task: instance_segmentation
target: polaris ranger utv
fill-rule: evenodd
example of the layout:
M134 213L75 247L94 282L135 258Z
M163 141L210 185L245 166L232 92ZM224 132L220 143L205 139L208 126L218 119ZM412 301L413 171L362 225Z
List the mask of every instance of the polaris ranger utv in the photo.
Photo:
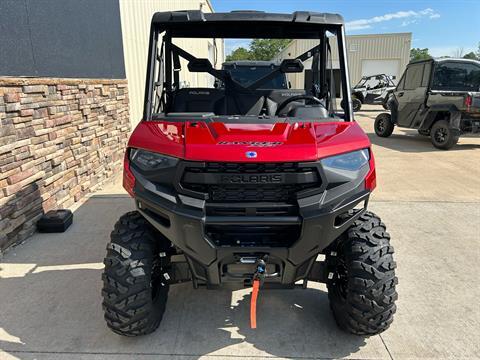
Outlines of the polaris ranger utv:
M352 89L352 104L354 112L359 111L361 108L362 104L381 104L385 110L388 110L388 101L390 95L396 86L393 81L394 77L384 74L376 74L378 75L364 76Z
M252 287L250 327L256 328L256 300L260 288L306 288L308 280L326 283L334 317L341 328L354 334L369 335L383 332L392 323L397 295L393 249L385 226L378 216L367 210L369 198L376 185L375 166L370 141L352 116L343 20L340 15L303 12L288 14L273 14L258 12L204 13L200 11L155 13L151 26L143 119L132 133L125 156L123 186L134 199L137 210L123 215L115 225L107 251L103 276L103 307L107 324L116 334L135 336L152 332L158 327L166 308L169 286L190 280L194 288ZM298 57L283 59L278 66L248 85L237 82L228 69L218 69L206 58L197 57L178 45L177 40L185 37L206 40L234 38L269 38L304 39L313 46ZM281 74L303 75L304 62L311 59L314 82L311 89L265 89L262 85ZM337 111L334 84L327 81L327 65L332 59L329 41L335 41L341 71L342 91L347 104L344 111ZM225 84L224 88L180 88L181 78L189 71L206 77L212 76Z
M460 136L464 134L480 134L480 61L461 59L447 58L443 59L432 59L413 62L408 65L402 77L388 102L391 113L382 113L377 116L374 127L376 134L381 137L389 137L392 133L395 126L417 129L421 135L430 136L432 144L437 148L446 150L451 148L457 143Z

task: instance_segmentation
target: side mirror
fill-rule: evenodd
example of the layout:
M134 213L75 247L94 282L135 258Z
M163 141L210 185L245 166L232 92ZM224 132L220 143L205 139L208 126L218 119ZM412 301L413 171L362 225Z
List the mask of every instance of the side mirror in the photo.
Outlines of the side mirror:
M280 71L283 73L299 73L303 71L304 67L302 62L298 59L285 59L281 62L280 67Z
M288 89L291 89L292 87L292 85L290 81L288 81Z
M209 59L203 58L198 58L200 59L195 59L190 61L187 66L189 71L192 72L209 72L213 70L213 67Z

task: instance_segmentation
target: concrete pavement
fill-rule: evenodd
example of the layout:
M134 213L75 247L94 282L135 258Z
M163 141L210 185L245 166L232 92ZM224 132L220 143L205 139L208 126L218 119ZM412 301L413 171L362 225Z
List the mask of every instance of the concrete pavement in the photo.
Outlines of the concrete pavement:
M388 227L396 253L399 282L398 310L391 328L379 336L364 338L345 334L337 329L330 311L325 286L311 282L308 289L287 291L271 290L261 292L259 301L258 330L250 331L248 321L249 289L237 291L221 291L193 290L188 283L172 287L165 316L159 329L153 334L140 338L124 338L110 332L104 324L100 297L102 262L109 233L118 216L133 208L132 200L125 196L118 183L104 188L76 210L72 227L65 234L37 234L26 243L9 251L0 262L0 359L191 359L300 358L307 359L352 358L357 359L480 358L480 288L478 281L480 250L480 175L479 171L480 139L462 139L458 148L447 152L435 150L425 138L396 129L394 137L387 139L372 138L378 167L379 185L369 207L381 216ZM371 133L371 123L376 114L368 108L357 117L364 128Z

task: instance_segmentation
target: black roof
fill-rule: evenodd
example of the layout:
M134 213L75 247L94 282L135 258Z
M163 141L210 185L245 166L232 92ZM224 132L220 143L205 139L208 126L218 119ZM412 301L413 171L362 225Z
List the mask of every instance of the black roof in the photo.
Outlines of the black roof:
M184 10L180 11L158 12L154 14L152 21L155 25L170 22L186 22L190 23L195 22L257 22L278 22L289 23L289 22L300 23L335 24L340 25L344 23L342 16L338 14L324 13L301 11L297 11L291 14L277 13L267 13L262 11L242 10L238 10L225 13L205 13L200 10Z
M443 58L433 58L418 60L412 61L408 64L413 64L427 62L434 62L438 63L449 62L459 62L475 64L480 65L480 61L471 59L459 58L441 57Z
M170 31L173 37L183 37L252 38L262 37L277 38L318 38L320 29L325 29L334 32L344 23L342 16L335 14L298 11L290 14L270 13L255 11L234 11L227 13L205 13L200 10L181 10L183 11L160 12L154 14L152 20L152 26L161 31L166 30Z

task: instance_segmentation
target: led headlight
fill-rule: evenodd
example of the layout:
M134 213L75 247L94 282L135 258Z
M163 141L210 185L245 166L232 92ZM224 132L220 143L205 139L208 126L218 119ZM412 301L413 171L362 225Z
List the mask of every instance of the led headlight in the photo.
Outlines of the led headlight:
M321 160L322 165L324 169L334 169L352 171L357 171L369 162L370 157L368 149L363 149L361 150L355 151L339 155L328 157Z
M147 151L140 149L132 149L130 152L130 161L139 168L144 171L150 171L173 167L178 163L178 159L173 157L168 156L157 153Z

